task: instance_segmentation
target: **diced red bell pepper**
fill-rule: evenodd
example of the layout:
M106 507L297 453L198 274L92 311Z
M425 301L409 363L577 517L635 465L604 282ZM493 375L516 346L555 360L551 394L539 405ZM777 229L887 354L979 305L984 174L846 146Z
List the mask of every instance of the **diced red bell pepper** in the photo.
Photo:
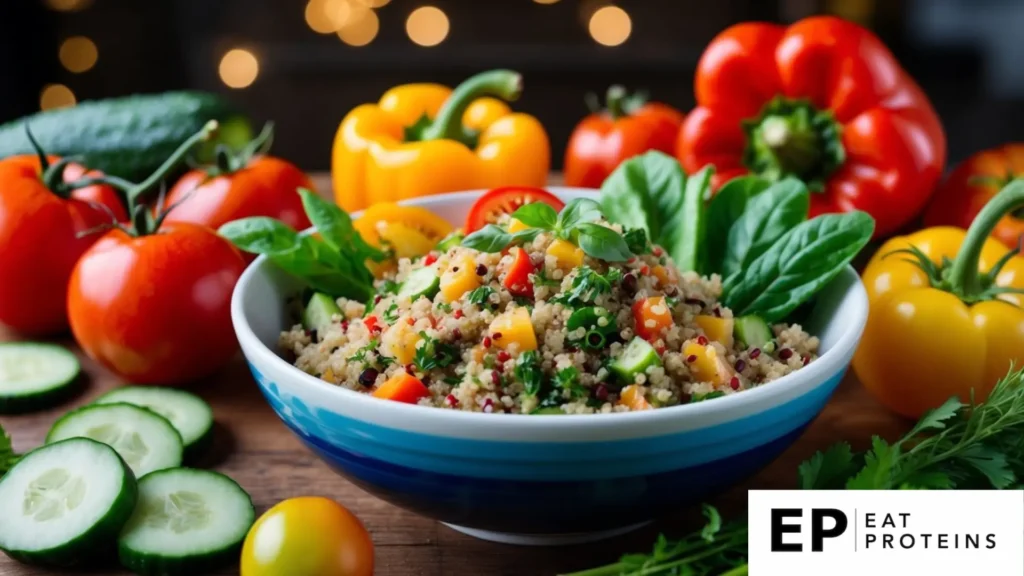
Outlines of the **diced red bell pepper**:
M516 296L532 297L534 288L529 276L536 271L527 252L521 248L515 248L516 252L513 263L503 282L504 287L511 293Z

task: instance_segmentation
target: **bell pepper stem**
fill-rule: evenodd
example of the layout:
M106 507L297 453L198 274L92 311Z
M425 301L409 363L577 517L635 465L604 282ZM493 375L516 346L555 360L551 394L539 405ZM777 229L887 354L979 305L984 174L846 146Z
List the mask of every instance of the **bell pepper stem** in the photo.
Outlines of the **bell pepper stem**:
M444 139L456 140L465 143L472 142L474 138L463 126L462 119L466 110L474 100L486 96L494 96L510 102L518 99L522 90L522 76L511 70L493 70L472 76L456 87L440 109L434 121L422 133L420 139L424 141Z
M797 129L788 118L774 116L765 119L761 127L761 137L764 144L772 153L783 172L793 174L803 174L818 163L820 156L820 148L816 134L812 131Z
M978 265L983 246L1002 217L1007 214L1024 205L1024 179L1016 179L1009 183L981 209L973 221L950 269L948 281L953 292L960 296L969 298L979 294L984 290Z

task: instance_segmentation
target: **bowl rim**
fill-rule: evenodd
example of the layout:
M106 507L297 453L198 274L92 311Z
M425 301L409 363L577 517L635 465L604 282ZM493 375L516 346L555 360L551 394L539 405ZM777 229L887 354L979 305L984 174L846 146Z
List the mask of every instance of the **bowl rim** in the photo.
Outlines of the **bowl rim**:
M446 429L459 424L470 426L484 425L492 429L522 430L521 422L532 422L557 429L570 426L578 431L580 427L603 428L610 425L642 424L646 427L674 421L699 414L703 417L718 419L731 412L744 415L755 414L791 400L827 383L831 377L845 369L850 362L843 357L852 354L860 339L867 321L868 306L866 290L859 276L850 264L831 282L838 282L845 276L850 284L846 293L853 292L855 321L849 323L835 344L815 361L770 383L707 402L690 403L643 411L585 414L553 414L538 418L530 414L492 414L455 410L384 400L365 393L330 384L300 369L277 354L257 337L243 311L244 295L255 277L271 264L265 255L259 255L244 271L234 288L231 305L232 322L244 354L257 356L246 360L256 367L261 363L268 363L290 375L298 397L305 393L326 395L332 401L350 403L356 411L364 409L373 412L393 412L390 416L414 418L424 425L434 424ZM489 189L477 189L402 200L397 204L427 207L477 197ZM546 185L545 189L559 196L566 194L573 197L596 192L596 189ZM363 211L352 212L352 218L358 217ZM792 397L779 403L780 397ZM302 233L314 231L310 227Z

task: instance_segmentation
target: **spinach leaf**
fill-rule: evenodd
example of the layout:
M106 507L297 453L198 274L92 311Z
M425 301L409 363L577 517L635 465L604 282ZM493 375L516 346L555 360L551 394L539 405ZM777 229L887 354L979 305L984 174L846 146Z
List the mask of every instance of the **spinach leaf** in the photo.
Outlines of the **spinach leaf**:
M771 182L756 176L741 176L733 179L724 184L712 198L707 209L705 238L706 258L703 270L706 274L721 273L731 227L743 214L749 199L757 195L770 186Z
M658 241L668 252L681 272L700 271L704 259L706 215L705 202L710 192L710 180L714 170L710 165L688 178L685 183L682 205L673 212L661 212L666 218L663 228L662 236Z
M728 277L747 267L772 246L784 235L800 223L806 220L809 207L809 193L804 183L794 178L787 178L772 185L748 201L745 209L740 217L730 228L721 270L724 277Z
M662 219L679 211L682 206L686 176L677 160L659 151L650 151L622 162L601 185L600 202L606 218L627 228L642 228L656 244L662 233Z
M286 252L297 247L299 243L299 236L297 232L280 221L269 217L252 217L224 223L218 231L220 235L232 242L238 248L247 252L261 254L270 254Z
M465 247L487 253L499 252L512 244L531 241L543 231L539 228L529 228L512 234L493 224L489 224L464 238L461 245Z
M588 222L594 222L602 217L601 207L595 200L584 198L579 198L570 201L562 210L558 215L557 224L557 228L562 231L568 231L580 224Z
M723 286L723 303L737 315L757 314L770 323L779 322L839 274L843 269L869 241L874 231L874 219L865 212L853 211L847 213L827 214L802 222L784 235L749 265L729 276Z
M593 223L583 223L576 226L575 230L579 232L578 239L579 247L589 256L612 262L624 262L633 256L623 236L608 227Z

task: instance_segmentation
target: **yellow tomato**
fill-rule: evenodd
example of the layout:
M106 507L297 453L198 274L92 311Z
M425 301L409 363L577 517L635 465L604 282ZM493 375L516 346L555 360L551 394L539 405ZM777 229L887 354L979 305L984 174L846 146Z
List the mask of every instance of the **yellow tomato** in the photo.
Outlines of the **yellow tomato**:
M374 556L372 540L359 519L335 501L321 497L299 497L280 502L261 516L252 527L245 540L241 556L241 576L372 576L374 569Z

